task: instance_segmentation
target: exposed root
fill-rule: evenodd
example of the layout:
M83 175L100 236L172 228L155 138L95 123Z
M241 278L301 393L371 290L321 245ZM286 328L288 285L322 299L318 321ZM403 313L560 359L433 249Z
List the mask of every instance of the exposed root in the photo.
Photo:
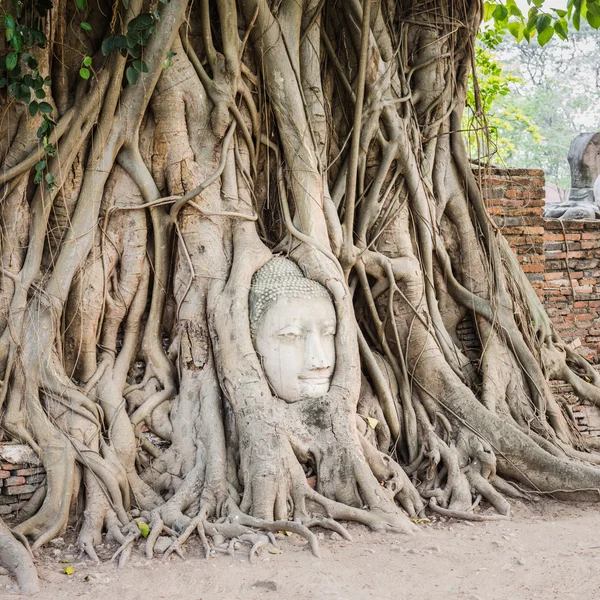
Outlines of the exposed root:
M40 590L40 585L36 571L33 563L31 551L26 541L24 546L6 526L0 518L0 565L4 566L12 574L16 577L20 592L24 594L34 594ZM23 536L18 537L23 541Z
M434 512L443 516L461 520L476 521L490 521L505 520L509 519L509 515L502 515L498 514L492 515L484 515L476 513L463 511L457 511L443 508L437 505L437 501L434 497L429 500L429 508Z

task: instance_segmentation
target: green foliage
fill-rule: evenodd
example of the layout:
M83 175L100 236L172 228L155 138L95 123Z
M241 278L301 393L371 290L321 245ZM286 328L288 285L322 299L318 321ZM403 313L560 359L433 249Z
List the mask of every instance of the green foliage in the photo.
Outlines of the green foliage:
M57 150L49 141L49 137L56 124L50 116L53 110L52 105L44 100L47 96L44 88L51 85L51 78L40 76L38 60L34 55L35 49L45 47L47 40L41 28L32 24L40 24L40 18L44 19L52 6L51 0L35 0L29 5L38 18L25 18L23 14L25 3L16 1L13 6L13 12L5 12L2 22L6 39L8 43L8 53L0 59L0 89L6 87L10 96L27 105L29 117L41 116L42 120L36 135L41 141L47 156L54 156ZM41 160L35 166L34 182L39 184L42 180L43 171L47 166L47 160ZM47 173L45 180L51 188L54 184L54 178Z
M168 51L165 53L167 58L163 61L162 66L163 70L169 68L172 64L172 60L170 59L178 53L172 51Z
M30 117L41 117L42 121L37 131L37 136L43 145L46 157L35 165L34 183L38 184L45 180L51 189L54 184L54 177L49 173L43 174L48 165L47 157L56 156L56 148L50 143L49 138L57 124L52 118L52 105L44 100L47 96L44 88L52 85L49 77L44 78L40 75L34 49L45 47L47 41L43 31L43 22L52 6L52 0L30 0L26 2L16 0L3 8L5 12L2 18L5 36L8 43L6 54L0 58L0 89L7 88L9 95L27 105L27 110ZM116 49L129 60L126 70L126 81L132 86L136 83L140 73L148 73L148 68L142 57L143 51L155 30L160 14L157 6L153 5L150 12L141 13L131 20L124 35L112 35L101 42L101 53L106 56ZM88 80L92 74L92 57L87 55L87 48L79 72L81 79ZM73 0L76 8L81 13L88 13L88 0ZM83 18L80 22L80 28L86 32L93 32L93 26ZM123 4L126 8L129 1L123 0ZM167 4L169 0L160 0L163 4ZM32 13L37 16L32 19ZM169 58L173 53L167 53Z
M508 31L519 43L523 40L530 42L537 34L537 40L541 47L548 43L555 34L563 40L568 39L569 21L578 32L583 18L594 29L600 28L600 0L567 0L565 9L551 8L547 11L544 7L544 0L527 0L530 9L525 13L521 10L514 0L504 0L495 2L485 1L483 17L485 30L504 36Z
M159 11L156 9L151 13L141 13L128 23L126 34L113 35L103 40L101 48L102 53L105 57L116 49L120 52L122 56L128 58L128 66L126 70L126 78L129 84L134 86L137 81L139 73L144 73L148 72L148 68L144 61L140 58L143 53L143 49L147 44L156 28L156 24L160 19Z
M467 96L467 102L463 124L466 139L471 157L481 160L504 163L517 149L510 133L515 130L527 132L532 143L538 142L540 138L538 129L533 120L512 101L500 101L509 96L511 89L510 84L521 84L524 80L513 75L505 73L495 55L488 49L479 44L475 52L477 81L471 76Z

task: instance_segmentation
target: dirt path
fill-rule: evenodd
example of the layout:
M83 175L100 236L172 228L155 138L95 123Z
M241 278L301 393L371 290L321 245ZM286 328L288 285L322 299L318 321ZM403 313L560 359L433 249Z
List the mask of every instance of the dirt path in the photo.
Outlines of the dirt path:
M48 549L39 563L45 587L35 600L62 600L80 598L92 600L219 600L223 599L348 600L378 599L385 600L494 600L499 599L600 600L600 508L593 505L569 505L546 501L536 505L518 504L514 506L514 517L511 521L468 524L463 522L436 522L422 525L422 534L412 537L374 534L361 527L350 527L354 542L332 540L328 532L321 543L323 558L316 560L295 536L282 541L283 554L271 554L264 549L253 565L248 562L246 553L240 550L234 557L218 556L207 561L199 557L199 546L194 539L188 546L186 562L174 556L167 564L158 559L148 562L139 554L134 554L128 567L120 570L109 564L95 566L75 557L70 560L76 574L69 576L62 574L69 547ZM14 600L20 596L4 594L11 586L10 578L0 575L0 598Z

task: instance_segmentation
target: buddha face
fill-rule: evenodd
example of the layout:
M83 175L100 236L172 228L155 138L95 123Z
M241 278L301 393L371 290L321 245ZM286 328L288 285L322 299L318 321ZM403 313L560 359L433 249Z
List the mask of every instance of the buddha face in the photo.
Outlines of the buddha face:
M276 395L290 404L304 399L321 397L328 392L335 364L335 351L334 338L336 330L336 314L331 300L324 298L303 299L282 297L273 304L261 318L256 330L255 344L256 349L262 360L264 372Z

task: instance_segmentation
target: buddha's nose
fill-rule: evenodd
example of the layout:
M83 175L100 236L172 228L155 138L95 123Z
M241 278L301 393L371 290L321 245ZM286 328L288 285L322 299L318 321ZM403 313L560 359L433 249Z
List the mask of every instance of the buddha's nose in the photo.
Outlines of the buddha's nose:
M312 371L329 369L332 365L331 360L326 352L319 335L314 334L310 334L307 339L306 352L306 360L308 369Z

